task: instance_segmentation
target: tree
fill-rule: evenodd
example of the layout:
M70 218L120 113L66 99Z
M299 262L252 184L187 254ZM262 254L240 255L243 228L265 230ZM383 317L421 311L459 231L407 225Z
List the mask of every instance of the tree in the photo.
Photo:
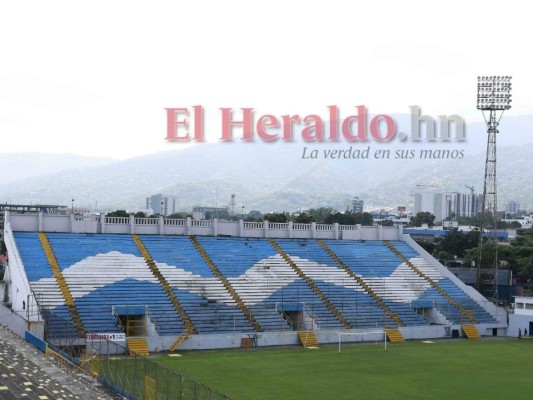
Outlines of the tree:
M497 228L500 229L518 229L522 227L522 225L517 221L508 222L499 220L501 221L497 221Z
M138 213L137 211L134 215L135 218L146 218L146 214L144 212L140 211Z
M462 217L460 216L457 218L459 225L463 225L474 226L479 228L480 224L480 218L478 217Z
M299 223L303 223L307 224L313 222L315 222L315 220L312 215L305 213L301 213L295 220L294 222Z
M494 260L495 253L494 249L495 243L487 243L482 246L481 263L480 268L485 269L492 269L495 263L495 258ZM472 261L474 261L477 268L478 266L478 261L479 247L476 247L465 251L465 256L464 260L466 265L472 265Z
M385 226L394 226L394 222L391 220L383 220L379 222L380 225Z
M440 251L438 255L438 259L446 265L446 262L449 261L454 260L454 255L446 251Z
M275 212L273 213L268 213L263 216L263 220L266 220L270 222L286 223L288 220L287 215L284 213L279 213Z
M360 224L366 226L372 226L373 224L373 218L371 214L367 212L360 213L360 212L355 214L355 224Z
M314 220L316 222L320 224L326 223L326 218L330 215L334 213L334 210L330 207L321 207L316 209L309 209L308 213Z
M165 217L165 218L170 219L186 219L187 217L191 217L193 216L186 212L176 212L178 213L173 213Z
M228 220L230 217L229 212L226 210L219 210L215 212L206 212L205 214L205 218L206 220L215 219L213 218Z
M471 231L465 234L464 232L456 230L449 231L446 236L436 241L437 249L440 251L444 251L461 258L464 257L465 251L479 245L479 230Z
M245 219L247 221L258 221L262 219L263 215L259 210L251 210L247 215Z
M116 210L111 212L105 215L108 217L129 217L129 213L122 209L120 210Z
M416 214L416 216L411 219L411 226L418 227L422 226L422 224L428 224L429 227L432 227L435 219L435 216L429 212L420 212Z
M435 243L423 240L420 240L416 241L420 246L430 254L433 254L435 250L436 246L436 244Z

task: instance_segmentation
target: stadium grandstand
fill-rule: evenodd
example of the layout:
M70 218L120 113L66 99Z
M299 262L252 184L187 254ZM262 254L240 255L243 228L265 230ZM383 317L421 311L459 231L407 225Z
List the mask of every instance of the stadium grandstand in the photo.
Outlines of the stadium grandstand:
M384 332L390 341L454 337L506 336L506 313L458 279L403 232L402 227L328 225L287 223L177 220L157 218L88 217L39 213L13 213L5 211L4 238L9 259L0 293L4 303L25 322L11 328L23 337L26 332L58 349L73 347L75 357L100 352L141 356L163 351L287 345L337 343L340 333Z

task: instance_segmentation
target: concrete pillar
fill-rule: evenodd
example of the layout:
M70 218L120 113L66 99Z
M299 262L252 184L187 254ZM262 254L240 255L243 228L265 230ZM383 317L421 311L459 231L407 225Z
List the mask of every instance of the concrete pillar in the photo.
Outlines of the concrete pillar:
M334 239L337 240L339 239L339 225L338 223L334 223Z
M106 233L106 228L105 219L106 217L104 213L101 213L100 216L100 222L99 222L101 226L100 232L102 233Z
M70 214L69 225L69 232L72 233L73 233L74 221L74 214L72 213Z
M268 234L269 227L269 223L266 219L263 223L264 227L264 237L267 238L269 237L269 232Z
M293 237L293 223L294 222L290 221L288 223L288 236L291 240Z
M214 217L212 226L213 230L213 236L218 236L218 218L215 218Z
M41 232L43 231L43 212L41 211L39 211L38 216L38 231Z
M130 225L130 234L135 234L135 218L131 213L129 217L130 219L129 223Z
M160 215L158 219L159 230L159 234L162 235L163 235L164 231L164 220L163 216Z
M316 239L316 222L312 222L311 225L311 235L312 239Z
M187 217L186 224L186 235L190 235L191 233L192 225L192 221L191 217Z
M382 225L378 225L378 240L383 240L382 237L382 230L383 226Z
M244 222L241 218L239 221L239 230L238 228L239 233L239 237L244 237Z

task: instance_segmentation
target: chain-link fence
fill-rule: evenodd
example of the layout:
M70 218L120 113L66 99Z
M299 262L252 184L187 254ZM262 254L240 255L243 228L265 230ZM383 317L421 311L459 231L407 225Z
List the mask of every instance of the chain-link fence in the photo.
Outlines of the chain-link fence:
M43 312L46 325L53 320L54 329L46 328L46 341L53 352L63 359L69 361L74 368L94 377L124 396L129 399L158 400L231 400L231 398L180 373L163 366L149 358L135 355L131 356L124 340L124 336L118 335L122 341L111 341L105 335L84 331L84 337L78 337L76 330L72 330L72 322L65 319L49 310Z

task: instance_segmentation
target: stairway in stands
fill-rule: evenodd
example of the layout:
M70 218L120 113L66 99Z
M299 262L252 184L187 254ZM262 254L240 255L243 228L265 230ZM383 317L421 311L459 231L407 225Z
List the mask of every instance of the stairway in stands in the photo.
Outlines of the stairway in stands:
M177 340L169 347L168 351L171 352L173 352L177 350L181 345L186 340L191 336L187 335L182 335L177 338Z
M306 348L317 348L319 347L319 343L314 332L312 331L300 331L299 333L298 331L298 336L303 347Z
M462 325L462 329L465 335L468 339L480 339L481 337L478 330L477 329L474 325Z
M75 304L74 299L66 282L59 266L56 258L47 236L44 232L39 232L39 238L42 246L50 267L60 289L74 324L78 337L82 338L85 337L84 333L85 331L78 311Z
M391 310L384 302L361 277L357 276L331 249L325 242L318 238L317 242L336 263L352 278L364 289L366 293L370 295L387 314L400 326L405 326L405 325L398 315Z
M255 331L260 332L264 331L259 323L253 315L250 310L245 304L233 287L227 278L223 275L207 253L201 244L196 237L190 236L189 238L198 252L215 275L222 283L226 289L232 297L237 305L252 325Z
M351 325L338 310L335 306L327 297L317 286L310 277L309 277L303 272L283 249L272 239L267 239L271 245L282 257L297 274L301 278L310 286L313 291L342 324L346 329L352 329Z
M129 355L132 356L139 356L144 357L149 355L149 351L148 344L146 338L128 338L127 342Z
M404 341L404 338L400 331L396 329L386 329L385 332L388 339L391 343L399 343Z
M417 274L424 279L434 288L452 305L459 310L462 316L463 316L473 323L476 323L476 320L472 312L467 311L460 303L455 300L435 281L430 277L426 275L421 271L412 263L397 249L388 241L384 241L387 247L394 253L410 268Z
M186 329L188 335L197 333L196 329L186 312L175 295L173 291L165 278L161 273L157 265L144 245L141 239L138 235L134 234L132 236L135 243L153 274L158 280L171 302L176 311L184 322Z

